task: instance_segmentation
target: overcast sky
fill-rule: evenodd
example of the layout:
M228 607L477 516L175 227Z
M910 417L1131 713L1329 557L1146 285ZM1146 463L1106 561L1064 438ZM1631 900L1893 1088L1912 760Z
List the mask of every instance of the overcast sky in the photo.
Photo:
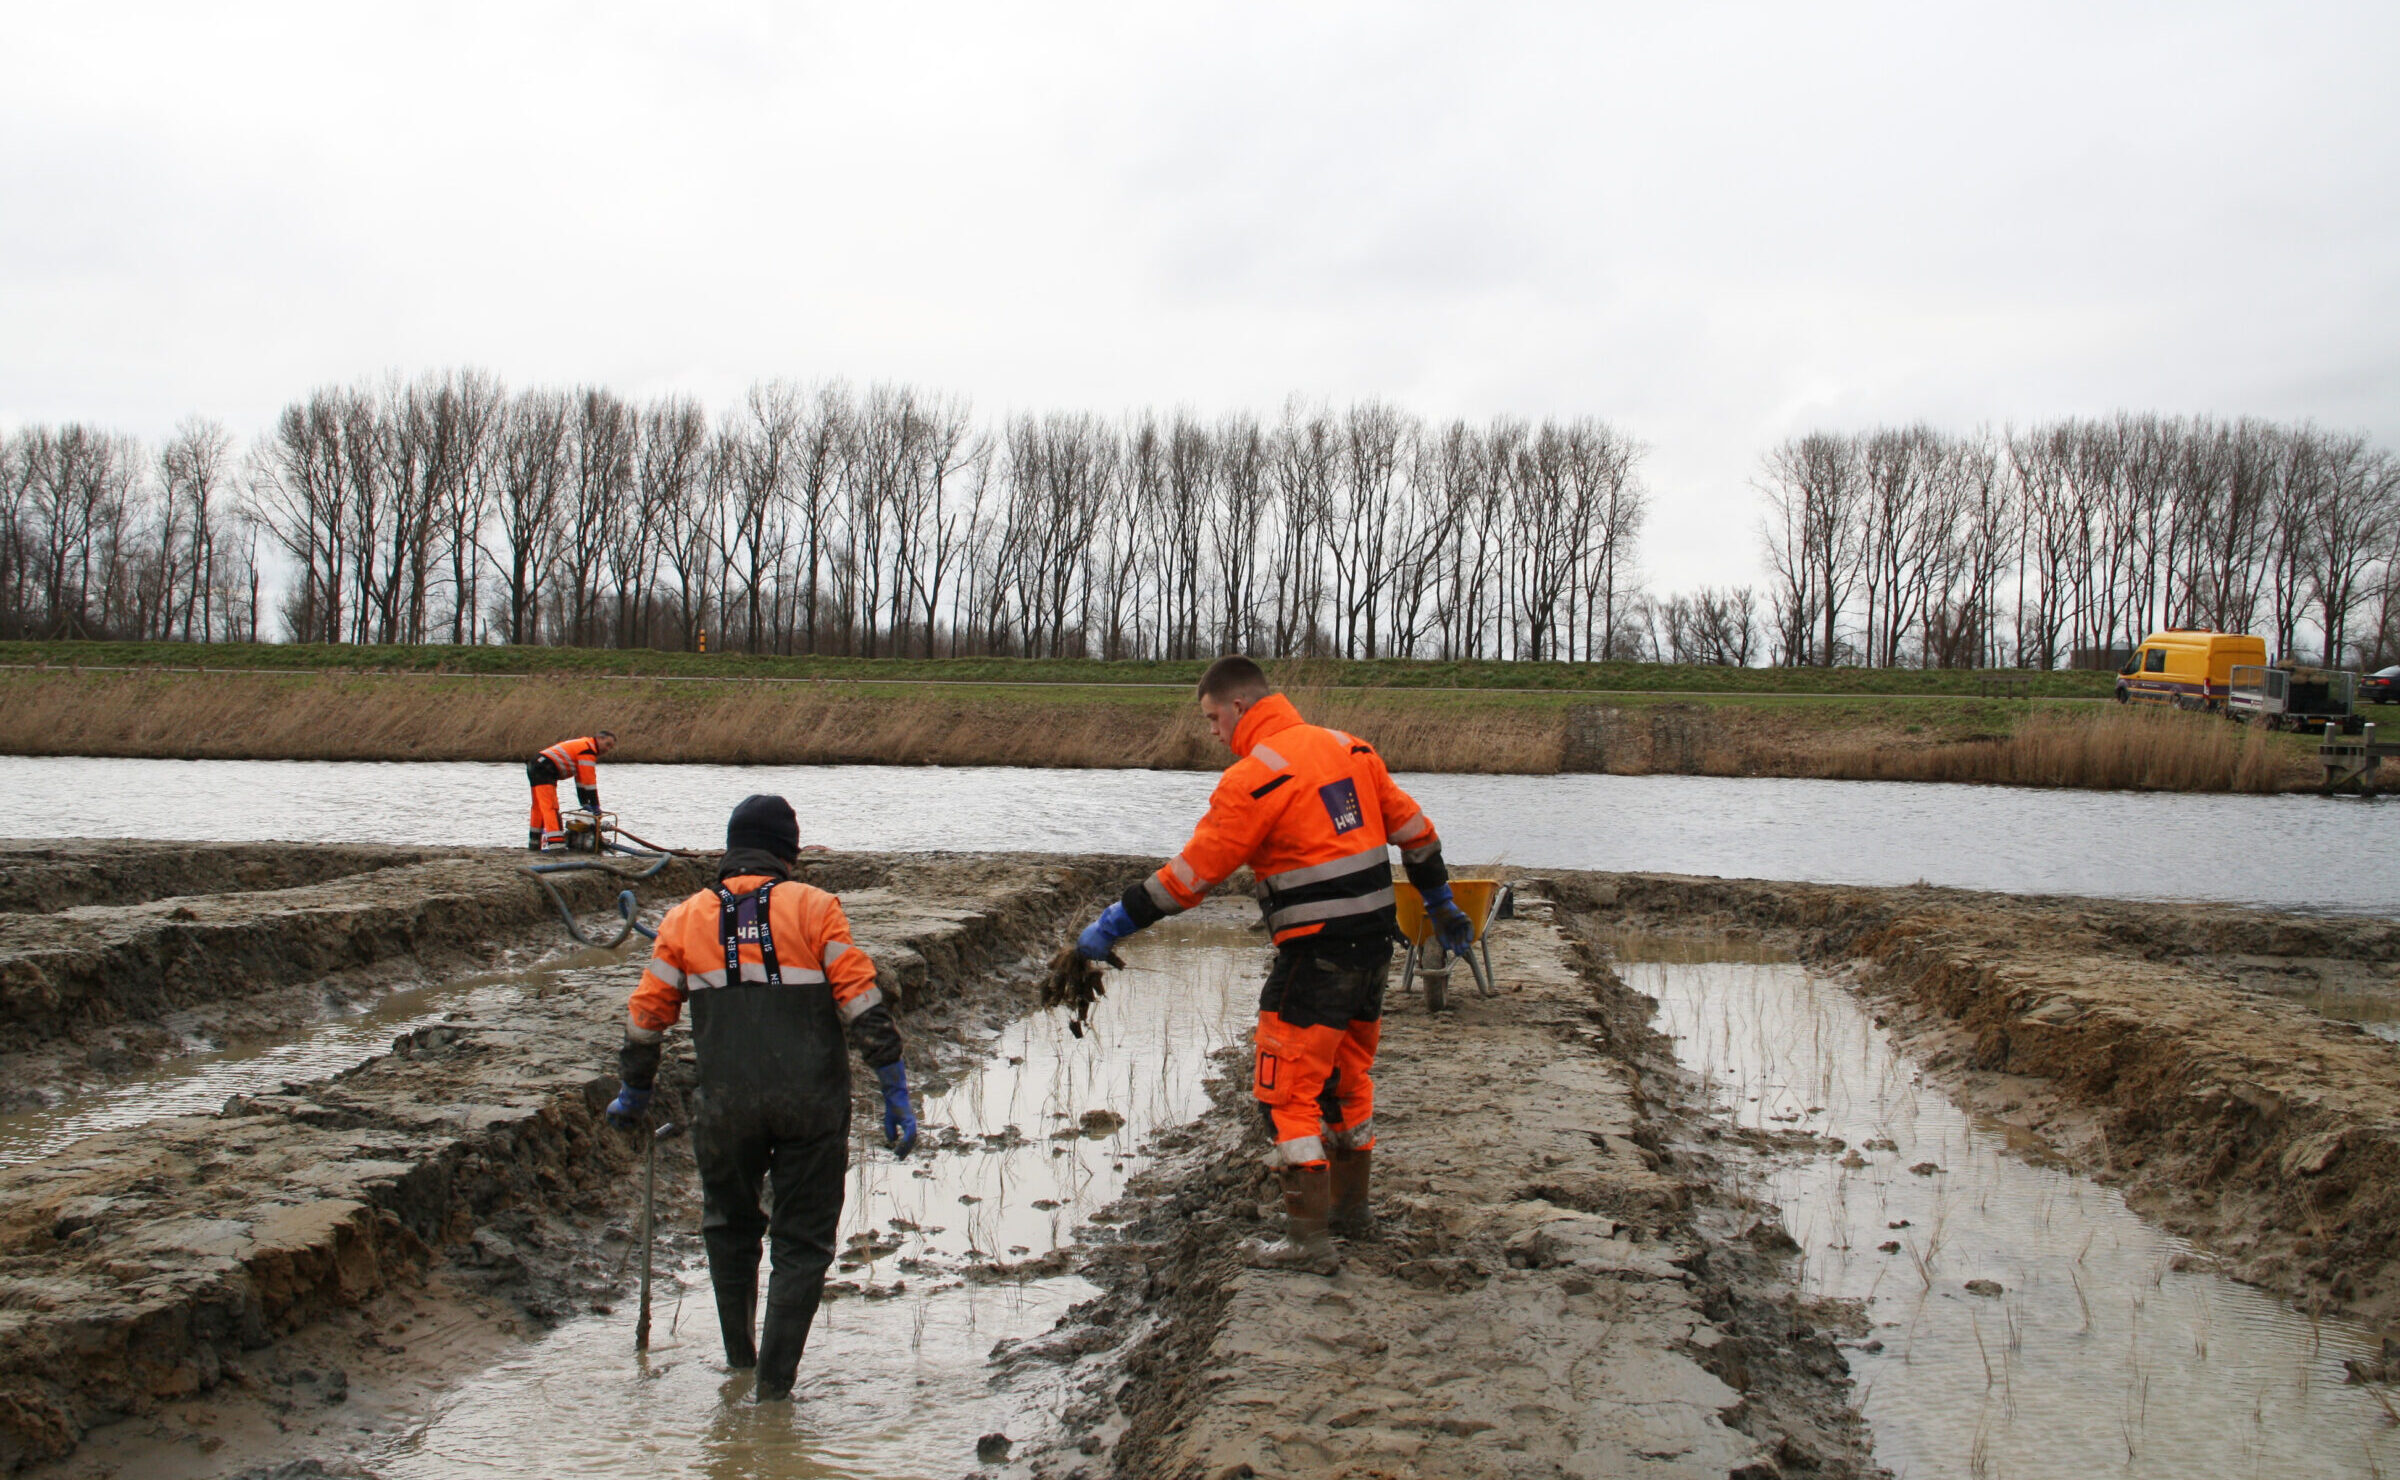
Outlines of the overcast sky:
M1752 577L1758 456L1789 433L1924 418L1959 427L2130 408L2312 418L2400 442L2399 6L1218 4L76 5L0 0L0 426L82 418L153 436L198 411L249 435L313 385L468 364L509 380L694 391L721 407L754 377L896 379L968 394L983 411L1152 404L1273 412L1287 394L1390 398L1430 416L1599 414L1650 443L1648 569L1663 588Z

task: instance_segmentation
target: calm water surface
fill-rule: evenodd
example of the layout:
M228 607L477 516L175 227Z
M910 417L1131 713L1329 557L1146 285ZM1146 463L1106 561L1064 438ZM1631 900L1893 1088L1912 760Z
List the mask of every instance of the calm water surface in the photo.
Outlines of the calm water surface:
M1761 1188L1801 1247L1807 1293L1863 1301L1871 1328L1847 1353L1880 1461L1909 1480L2105 1476L2168 1480L2205 1476L2375 1480L2400 1471L2400 1432L2368 1390L2344 1383L2343 1358L2373 1356L2372 1334L2350 1321L2320 1320L2217 1272L2186 1243L2141 1220L2116 1191L2057 1165L2019 1133L1970 1115L1924 1079L1843 986L1788 963L1644 961L1619 953L1625 981L1660 1002L1658 1024L1731 1121L1757 1130L1811 1132L1824 1140L1764 1159Z
M2325 911L2400 913L2400 799L2213 796L2052 791L1946 785L1684 777L1406 775L1401 780L1432 813L1453 860L1881 885L1921 882L1982 889L2233 902ZM731 805L750 792L779 792L794 800L806 838L839 849L1072 850L1168 854L1183 843L1215 779L1201 773L987 768L603 766L603 799L638 834L669 846L716 846ZM379 841L452 845L511 844L523 838L527 788L517 765L465 763L197 762L0 757L0 836Z

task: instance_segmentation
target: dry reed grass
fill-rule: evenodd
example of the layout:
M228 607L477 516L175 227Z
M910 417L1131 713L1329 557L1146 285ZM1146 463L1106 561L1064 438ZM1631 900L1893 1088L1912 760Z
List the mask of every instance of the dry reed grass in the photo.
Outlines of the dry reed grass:
M421 675L78 674L54 672L0 674L0 754L246 759L513 761L567 735L612 727L622 736L621 761L739 764L880 764L1216 770L1226 759L1187 695L1170 689L1074 698L951 690L877 691L844 684L691 683L575 677L500 679ZM1757 712L1670 703L1572 714L1559 707L1390 691L1293 689L1292 699L1309 719L1373 739L1394 771L1542 775L1564 770L1964 782L2029 786L2268 792L2314 783L2314 771L2265 735L2215 718L2156 711L2037 712L2005 739L1933 745L1888 732L1829 731L1762 719Z
M1913 749L1860 748L1828 755L1821 775L1842 779L1908 780L2095 789L2271 793L2316 779L2265 731L2210 715L2114 707L2082 713L2036 712L2006 738Z
M609 727L621 734L621 761L739 764L856 764L1216 769L1227 759L1187 697L1173 692L1099 700L859 691L848 686L655 683L566 678L507 680L391 675L80 675L49 673L0 677L0 753L221 759L517 761L560 738ZM1395 769L1543 774L1559 768L1556 714L1303 694L1294 697L1318 721L1373 737Z

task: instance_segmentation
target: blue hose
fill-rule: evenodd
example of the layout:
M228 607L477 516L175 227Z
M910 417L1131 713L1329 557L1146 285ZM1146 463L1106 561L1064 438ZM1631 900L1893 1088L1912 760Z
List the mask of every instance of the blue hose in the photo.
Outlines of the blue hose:
M638 882L658 875L674 858L670 853L649 854L619 847L620 852L632 857L654 858L654 863L637 873L627 874L598 859L579 859L527 865L523 869L551 897L570 936L578 943L603 949L620 947L635 932L655 941L657 932L639 924L634 917L637 906L635 891L629 888L620 892L616 904L622 923L614 938L603 940L586 935L558 887L546 876L560 873L597 871Z

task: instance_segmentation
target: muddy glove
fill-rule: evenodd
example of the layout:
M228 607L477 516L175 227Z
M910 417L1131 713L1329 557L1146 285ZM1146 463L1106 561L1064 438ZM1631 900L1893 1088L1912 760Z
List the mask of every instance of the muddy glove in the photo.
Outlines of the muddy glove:
M610 1123L620 1129L628 1130L635 1129L647 1112L653 1092L650 1088L640 1088L627 1084L622 1086L616 1098L608 1105L606 1113Z
M1139 929L1121 901L1111 904L1103 914L1079 936L1076 949L1085 959L1097 962L1103 961L1121 967L1125 964L1115 953L1115 944Z
M578 786L577 791L579 806L585 811L596 814L601 810L599 795L596 789Z
M1050 961L1039 999L1043 1008L1064 1007L1069 1009L1068 1028L1074 1037L1081 1038L1091 1010L1107 989L1101 962L1085 955L1078 944L1062 945ZM1119 967L1125 963L1111 951L1106 960Z
M1452 954L1464 954L1474 943L1474 927L1463 911L1455 902L1451 888L1445 883L1422 893L1427 914L1443 947Z
M918 1125L911 1106L904 1061L896 1060L875 1070L882 1087L885 1108L883 1123L887 1144L892 1147L896 1158L906 1158L915 1145L918 1135Z

